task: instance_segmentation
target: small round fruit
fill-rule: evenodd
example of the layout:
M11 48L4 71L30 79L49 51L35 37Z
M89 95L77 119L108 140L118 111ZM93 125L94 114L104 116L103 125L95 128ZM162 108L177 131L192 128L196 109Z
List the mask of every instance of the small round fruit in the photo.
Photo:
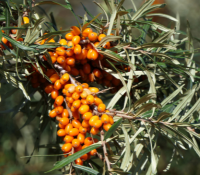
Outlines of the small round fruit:
M88 105L82 105L79 109L79 113L82 114L83 114L89 111L89 109L90 109Z
M106 105L104 104L99 104L98 107L98 111L100 112L104 112L106 108Z
M89 121L89 125L91 126L94 126L95 121L99 120L99 116L95 115L96 116L92 116Z
M72 144L70 143L65 143L64 145L63 143L62 150L63 152L67 152L67 153L71 151L72 147Z
M65 143L72 143L72 142L74 139L74 137L67 135L66 135L63 140L64 140Z
M62 137L66 135L66 133L64 129L60 129L57 131L57 135L60 137Z
M109 123L105 124L103 124L103 128L106 132L107 131L111 128L112 125Z
M72 136L77 136L79 134L79 130L77 128L73 128L69 130L69 135Z
M88 38L90 41L94 41L93 42L97 40L98 36L99 35L95 32L92 32L88 34Z
M78 139L74 139L72 142L72 146L75 147L79 147L80 145L80 141Z
M58 96L55 100L56 105L61 106L64 101L64 97L60 95L61 96Z

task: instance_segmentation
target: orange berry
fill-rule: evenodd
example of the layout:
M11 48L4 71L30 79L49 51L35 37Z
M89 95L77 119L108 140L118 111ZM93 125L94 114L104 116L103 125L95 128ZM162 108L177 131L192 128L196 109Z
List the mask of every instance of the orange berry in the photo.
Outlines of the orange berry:
M92 137L87 137L86 139L85 137L84 144L85 145L89 146L89 145L93 144L93 142Z
M98 36L99 35L95 32L92 32L88 34L88 38L90 41L94 41L93 42L97 40Z
M64 97L63 96L59 96L55 99L55 103L59 106L63 104L62 103L64 102Z
M82 146L80 145L79 147L75 147L74 151L77 152L81 150L82 150Z
M91 134L94 135L98 134L99 133L99 129L94 127L92 127L90 131Z
M79 132L83 134L86 134L87 130L87 129L81 126L79 128Z
M87 103L86 99L81 99L81 104L83 105L87 105Z
M63 143L62 150L62 151L67 153L71 151L72 147L72 144L70 143L65 143L64 145Z
M64 118L68 118L69 117L69 113L67 109L64 109L62 113L62 117Z
M56 110L54 109L50 111L49 114L50 117L53 118L57 116Z
M95 121L99 120L99 118L96 114L95 116L92 116L89 120L89 125L92 126L94 125Z
M11 32L12 34L16 34L18 30L16 29L12 29Z
M99 42L100 41L105 37L107 36L104 34L100 34L98 37Z
M111 82L114 86L118 86L121 82L120 80L114 77Z
M96 48L98 46L99 42L95 42L94 45Z
M79 133L77 137L77 138L81 144L83 144L85 139L85 135L81 133Z
M97 59L99 55L97 51L93 49L91 53L90 54L88 59L95 60Z
M90 64L87 63L83 65L83 71L85 74L89 74L91 72L91 68Z
M80 96L80 94L76 92L75 91L72 95L72 97L74 100L78 100Z
M51 93L54 89L52 84L49 85L45 87L45 91L47 94Z
M86 161L88 158L88 154L87 153L83 155L79 158L83 161Z
M81 123L80 122L78 119L74 119L73 121L72 119L72 124L74 128L80 128L81 127Z
M110 121L110 119L108 115L107 114L103 114L101 117L102 124L103 123L109 123Z
M72 142L74 139L74 137L67 135L66 135L63 140L64 140L65 143L72 143Z
M74 48L74 52L76 55L81 54L81 58L79 59L82 59L82 49L80 45L78 44L76 44Z
M59 47L56 48L56 53L61 56L64 56L65 54L65 50L63 48Z
M79 73L78 69L75 68L71 68L71 69L70 73L74 76L78 76L79 74Z
M74 139L72 142L72 146L75 147L79 147L80 145L80 141L78 139Z
M73 128L73 125L70 123L68 124L67 124L65 128L65 131L68 135L69 131L70 130Z
M99 91L99 89L95 87L89 87L89 90L93 93L98 93Z
M51 97L52 99L56 99L57 98L59 94L58 90L53 90L51 93Z
M83 91L83 87L80 85L76 86L76 90L75 88L76 92L81 93Z
M87 112L83 114L82 118L85 120L90 120L90 118L94 115L90 112ZM85 126L84 125L84 127L85 127Z
M68 133L69 133L70 136L77 136L79 134L79 130L77 128L73 128L71 129L70 129Z
M74 52L74 50L72 49L67 49L65 53L66 53L66 55L70 57L73 56Z
M78 109L81 105L81 101L79 100L75 100L72 105L75 109Z
M61 118L59 121L59 123L63 125L67 125L69 123L69 119L67 118Z
M68 72L72 71L71 70L71 67L69 65L65 65L64 69Z
M107 42L103 47L103 48L108 49L112 48L111 47L110 42Z
M86 28L82 33L83 38L84 37L88 37L89 33L92 33L94 31L90 28Z
M65 63L65 57L63 56L59 56L57 57L57 61L60 65L61 64Z
M109 117L109 122L111 125L114 124L114 121L112 117Z
M75 59L71 57L68 57L65 62L67 62L65 63L71 66L74 66L75 64Z
M88 95L86 99L87 103L89 104L93 104L94 102L94 96L92 95Z
M45 74L46 74L46 76L50 77L51 76L55 73L56 73L54 69L48 69Z
M78 110L72 106L70 107L72 108L70 108L72 112L76 112Z
M87 58L90 59L91 59L91 55L93 52L93 48L91 49L89 49L87 53Z
M76 45L80 42L80 36L74 36L72 39L73 44Z
M70 103L73 103L74 101L75 100L71 97L66 97L66 101Z
M75 85L73 84L66 84L64 87L66 90L70 87Z
M67 45L69 46L67 47L71 47L67 49L69 50L73 50L74 48L74 43L71 41L69 41Z
M51 60L53 64L57 61L57 58L55 56L51 56Z
M89 88L89 85L86 83L84 83L80 85L84 88Z
M64 109L63 106L57 106L55 109L57 114L61 114L62 113Z
M82 149L84 149L90 145L84 145L83 144Z
M79 113L82 114L83 114L89 111L89 109L90 109L88 105L82 105L79 109Z
M83 161L79 158L75 160L75 164L79 165L83 165Z
M93 72L93 73L95 76L96 77L100 79L104 78L103 77L103 76L102 72L98 69L94 69Z
M65 125L61 125L59 122L58 127L61 129L65 129L66 126Z
M95 149L92 150L88 153L92 156L95 156L97 154L97 150Z
M29 22L29 18L25 16L24 15L23 20L24 24L28 24Z
M77 26L73 26L69 29L73 30L70 32L74 35L80 35L80 33L81 33L79 28Z
M87 57L87 54L88 50L84 48L82 50L82 58L84 61Z
M103 104L102 100L100 98L96 97L94 99L94 103L97 107L99 104Z
M79 120L80 119L80 115L78 111L79 110L77 110L73 112L72 110L72 115L74 119L78 119Z
M80 95L82 99L85 99L88 95L86 91L84 89L83 91Z
M103 129L106 131L108 131L112 125L109 123L105 124L103 124Z
M82 121L82 125L85 129L86 128L90 127L89 122L88 120L84 120Z
M75 36L71 33L67 33L65 36L66 40L73 40L71 39Z
M90 73L89 76L89 81L92 82L95 80L95 77L93 73Z
M106 105L104 104L99 104L98 107L98 111L100 112L104 112L106 108Z
M75 87L76 89L75 85L71 86L67 89L68 94L69 93L74 93L75 91Z
M62 85L58 79L54 84L54 89L58 90L61 89Z
M50 79L52 82L53 83L54 83L61 78L59 76L58 74L53 74L50 78Z
M58 42L62 45L67 45L67 41L64 39L62 39Z
M98 120L94 121L94 125L93 123L94 128L100 128L102 125L102 121L101 120Z
M66 133L64 129L60 129L57 131L57 135L60 137L67 135L66 134Z
M70 74L66 73L62 75L61 79L62 79L66 82L70 79L69 75Z

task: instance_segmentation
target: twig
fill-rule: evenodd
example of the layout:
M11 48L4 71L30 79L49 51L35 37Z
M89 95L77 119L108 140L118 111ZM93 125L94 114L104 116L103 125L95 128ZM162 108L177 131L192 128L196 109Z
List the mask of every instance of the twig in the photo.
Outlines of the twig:
M103 149L105 160L109 171L111 169L109 160L107 155L108 155L106 148L106 142L104 140L104 133L103 128L100 133L102 145L103 145ZM111 173L110 172L110 174L111 174Z

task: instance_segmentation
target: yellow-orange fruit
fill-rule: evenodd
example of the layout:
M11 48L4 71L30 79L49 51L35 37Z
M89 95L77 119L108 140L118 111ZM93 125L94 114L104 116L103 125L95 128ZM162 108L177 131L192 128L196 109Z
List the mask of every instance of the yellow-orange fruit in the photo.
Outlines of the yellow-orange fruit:
M72 147L72 144L71 143L67 143L62 146L62 151L67 153L71 151Z

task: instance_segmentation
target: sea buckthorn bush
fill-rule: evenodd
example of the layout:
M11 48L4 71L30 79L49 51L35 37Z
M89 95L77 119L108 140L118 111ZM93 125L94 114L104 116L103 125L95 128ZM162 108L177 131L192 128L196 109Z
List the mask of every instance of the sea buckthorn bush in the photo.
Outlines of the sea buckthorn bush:
M56 146L56 154L50 156L57 156L57 161L48 172L56 169L68 174L141 174L156 174L160 157L160 140L164 139L167 143L171 143L174 149L170 163L175 155L182 157L182 149L193 149L199 156L198 138L199 121L198 117L199 109L199 68L193 59L195 51L192 37L189 25L186 34L173 28L174 24L179 22L176 18L163 14L155 13L158 9L164 7L163 1L146 0L138 10L132 1L133 9L127 9L123 6L124 1L105 0L105 7L101 4L94 2L103 12L94 17L83 4L86 14L82 17L76 15L70 3L61 4L55 1L43 1L35 4L34 0L19 6L0 2L2 9L2 18L0 22L2 27L0 32L1 44L1 60L0 71L1 79L23 92L24 98L21 104L15 108L19 111L29 114L27 124L38 116L40 120L38 124L39 131L38 140L40 139L41 134L51 121L56 129L55 135L57 139L52 141ZM68 30L59 30L51 13L52 22L46 22L44 17L40 17L37 13L36 7L40 7L44 4L60 5L71 12L78 25L71 26ZM156 22L155 16L172 20L173 26L163 26ZM39 93L41 98L35 101L33 94ZM181 33L186 38L178 38ZM39 148L39 142L34 146ZM169 164L165 170L166 171L170 168Z

